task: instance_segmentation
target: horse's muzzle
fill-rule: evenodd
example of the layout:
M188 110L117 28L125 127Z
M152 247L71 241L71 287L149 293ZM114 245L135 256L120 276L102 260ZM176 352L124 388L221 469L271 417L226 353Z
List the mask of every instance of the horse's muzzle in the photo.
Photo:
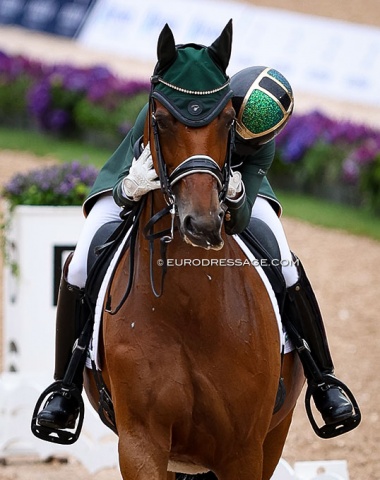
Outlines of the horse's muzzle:
M221 208L220 211L214 213L209 216L195 217L189 214L184 217L180 226L180 231L185 241L190 245L203 248L207 250L220 250L224 244L221 234L221 229L224 216L224 212Z

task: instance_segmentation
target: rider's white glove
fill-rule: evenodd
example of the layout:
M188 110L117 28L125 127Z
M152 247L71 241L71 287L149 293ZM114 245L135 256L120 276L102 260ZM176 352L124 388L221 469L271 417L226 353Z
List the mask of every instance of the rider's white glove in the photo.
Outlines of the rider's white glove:
M149 144L149 142L138 159L134 158L128 174L122 181L122 186L123 194L128 198L137 201L145 194L152 190L160 188L160 182L154 168Z
M243 185L241 173L237 171L235 171L231 173L229 180L228 186L227 197L231 198L232 199L236 198L243 190Z

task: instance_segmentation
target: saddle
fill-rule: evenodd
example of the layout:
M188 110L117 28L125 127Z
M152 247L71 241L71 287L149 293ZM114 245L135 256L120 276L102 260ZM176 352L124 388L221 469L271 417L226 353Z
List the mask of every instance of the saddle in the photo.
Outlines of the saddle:
M272 287L277 299L280 311L281 313L283 307L286 290L285 280L282 274L280 262L281 257L279 247L275 236L266 223L257 218L251 218L249 225L239 236L246 245L262 267ZM126 215L126 220L115 221L104 224L97 232L92 241L89 252L87 264L87 269L89 273L86 285L86 294L90 298L91 303L95 304L105 274L110 263L124 236L128 231L132 224L130 218Z
M257 218L252 217L248 226L239 236L257 260L263 269L271 285L277 300L280 312L282 313L286 292L286 287L285 280L282 273L281 262L281 255L277 240L272 231L265 222Z
M82 428L84 415L84 406L80 391L73 382L74 375L82 361L90 342L93 330L95 307L103 280L110 264L121 244L124 240L123 249L130 249L131 259L130 263L131 275L122 303L130 291L132 285L134 248L139 216L142 208L142 203L137 203L132 210L122 215L120 221L115 221L104 224L97 232L92 241L89 251L87 264L89 273L85 287L85 299L87 306L83 330L77 341L68 367L63 380L53 384L44 391L37 402L33 415L31 428L33 432L38 438L55 443L66 444L72 444L78 439ZM261 264L271 284L275 294L281 311L286 291L285 284L280 267L271 260L280 258L279 248L275 237L267 225L261 220L252 218L248 227L240 236L257 260L262 260ZM76 398L80 408L79 420L74 432L59 430L52 430L37 424L37 414L46 397L57 392L64 392ZM105 425L117 433L115 418L112 399L103 380L101 373L92 361L92 369L99 393L99 399L98 414ZM282 379L280 379L274 413L282 406L285 395Z
M123 220L110 222L102 226L95 235L91 244L88 259L88 277L85 289L90 302L95 305L103 279L112 260L121 242L134 223L133 215L131 214ZM261 219L252 218L246 230L239 235L254 256L260 263L271 284L281 312L286 292L286 287L279 262L272 261L281 258L277 241L272 231ZM116 426L113 408L112 399L102 378L101 372L97 370L94 361L92 367L95 379L100 395L98 413L104 424L116 433ZM274 413L280 409L285 397L284 386L280 380ZM133 234L131 234L125 248L133 247ZM128 286L126 295L130 292ZM131 250L131 259L134 254Z

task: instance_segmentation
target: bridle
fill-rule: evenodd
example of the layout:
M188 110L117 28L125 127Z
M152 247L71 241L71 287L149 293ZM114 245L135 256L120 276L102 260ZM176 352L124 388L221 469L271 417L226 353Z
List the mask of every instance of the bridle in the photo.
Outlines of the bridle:
M170 212L172 219L172 223L170 231L162 232L161 238L167 243L173 240L174 225L174 221L177 210L175 202L175 196L172 188L175 183L187 176L196 173L205 173L210 175L217 180L219 193L219 200L222 205L227 195L231 166L232 152L234 147L235 137L235 133L234 124L232 124L229 133L225 162L221 169L213 158L206 155L195 155L188 158L183 161L169 174L165 160L163 156L160 141L158 123L156 117L156 110L155 101L152 96L153 88L152 88L149 100L149 112L154 141L155 148L158 167L158 175L161 185L161 190L167 203L166 207L152 217L143 231L148 232L159 219Z
M174 184L183 178L194 173L206 173L214 177L218 181L219 199L221 203L225 200L227 193L230 175L232 151L234 144L234 125L231 125L229 135L225 162L222 168L210 157L205 155L195 155L186 159L172 171L169 176L167 166L163 157L160 142L157 119L156 118L155 102L153 98L150 98L150 115L158 166L158 174L161 185L161 189L168 205L175 205L175 196L172 189Z
M206 155L195 155L186 159L169 174L161 149L157 120L155 114L155 102L151 96L149 102L150 108L149 114L153 133L158 168L158 174L161 185L161 189L167 204L163 209L155 213L152 206L151 218L143 229L144 236L149 241L150 261L150 272L151 286L153 293L157 298L162 295L165 275L167 270L166 255L167 246L174 239L174 224L177 211L174 194L172 189L173 185L185 177L194 173L205 173L211 175L217 180L219 193L219 202L223 203L227 195L230 174L232 154L235 139L234 132L234 124L231 125L228 141L225 161L222 168L210 157ZM134 249L140 216L147 200L145 195L136 206L136 210L130 215L134 220L128 245L131 249L131 260L134 256ZM153 280L154 276L153 271L154 243L156 239L160 239L160 258L162 261L160 287L157 291ZM130 263L130 274L127 288L122 299L116 308L111 309L111 297L107 301L106 311L113 315L119 311L131 291L133 279L134 264L133 259ZM164 230L155 233L154 225L170 212L171 218L171 228ZM134 147L134 155L137 159L141 152L143 138L139 138Z
M225 161L222 168L210 157L206 155L194 155L184 160L169 174L161 148L158 125L155 113L155 103L154 98L150 97L149 105L151 109L149 113L154 140L155 149L158 167L158 175L161 185L161 189L167 204L162 210L156 213L152 211L152 215L149 221L146 225L143 230L145 238L149 241L150 249L150 272L152 291L156 297L160 297L163 292L163 285L167 267L166 262L166 252L168 244L173 240L174 234L174 224L177 208L172 187L180 180L189 175L196 173L202 173L209 174L217 180L219 195L219 200L222 205L227 195L230 174L232 154L234 143L234 126L232 123L229 134ZM160 239L160 257L162 261L161 284L159 291L155 288L153 280L153 272L154 240ZM154 232L154 225L163 217L169 213L171 214L171 228L158 232Z

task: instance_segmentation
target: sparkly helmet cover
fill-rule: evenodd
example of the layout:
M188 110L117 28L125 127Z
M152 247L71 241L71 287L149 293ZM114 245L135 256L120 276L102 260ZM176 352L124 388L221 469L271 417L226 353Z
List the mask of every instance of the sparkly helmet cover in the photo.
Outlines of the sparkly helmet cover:
M281 73L274 69L260 66L261 67L250 67L239 72L231 78L231 86L234 95L233 102L237 117L236 126L236 130L239 136L244 140L248 140L252 143L263 144L269 141L277 135L286 124L293 110L294 102L292 89L289 83Z

